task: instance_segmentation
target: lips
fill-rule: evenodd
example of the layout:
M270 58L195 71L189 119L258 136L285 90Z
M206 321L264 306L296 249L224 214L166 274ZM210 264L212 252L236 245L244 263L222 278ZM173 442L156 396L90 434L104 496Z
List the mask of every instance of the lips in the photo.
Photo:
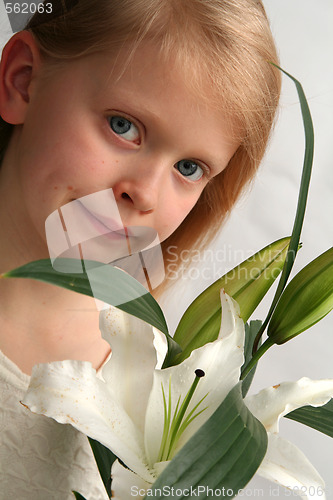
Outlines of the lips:
M65 222L68 236L72 245L76 245L94 239L98 240L100 245L106 245L108 241L113 244L117 244L129 250L130 254L138 252L146 248L154 242L158 236L154 228L147 226L132 226L128 227L123 225L118 208L114 201L99 195L106 192L102 192L74 200L68 204L60 208Z
M86 216L88 216L90 221L97 230L99 232L102 234L106 234L111 233L119 236L123 238L126 238L132 235L128 229L124 226L120 226L119 222L118 222L111 218L87 208L79 199L77 201L83 209Z

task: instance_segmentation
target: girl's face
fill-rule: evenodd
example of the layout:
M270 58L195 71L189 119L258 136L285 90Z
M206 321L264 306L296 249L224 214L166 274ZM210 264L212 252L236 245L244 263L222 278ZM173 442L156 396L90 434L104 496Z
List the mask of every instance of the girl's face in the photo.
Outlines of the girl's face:
M46 80L37 76L30 86L30 93L24 123L15 130L15 164L11 165L11 174L15 180L16 215L21 219L20 231L36 232L45 241L44 223L48 215L66 203L98 191L112 188L124 226L149 226L156 230L161 241L165 240L180 224L193 207L207 183L225 168L238 146L232 136L230 125L213 106L208 106L188 90L181 72L159 63L157 51L151 45L139 48L124 72L122 52L115 61L106 55L94 55L71 62ZM202 89L208 95L213 89Z

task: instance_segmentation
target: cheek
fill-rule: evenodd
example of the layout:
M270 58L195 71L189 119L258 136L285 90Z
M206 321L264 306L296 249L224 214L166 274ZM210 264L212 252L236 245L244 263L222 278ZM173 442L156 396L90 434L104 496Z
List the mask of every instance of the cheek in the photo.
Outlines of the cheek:
M40 107L36 106L32 108L27 118L21 138L22 164L29 166L29 175L33 178L37 188L42 184L56 185L60 188L72 184L74 188L81 183L93 178L97 173L97 165L99 159L97 155L99 150L96 143L96 139L92 133L91 125L86 116L76 107L70 108L68 104L61 106L62 102L56 93L53 103L48 103L47 112L41 112ZM41 105L46 103L42 100Z
M71 198L80 194L83 189L85 195L88 189L94 190L94 183L100 178L98 174L102 169L98 164L98 160L95 153L83 148L83 144L67 141L60 144L53 144L35 151L25 163L25 169L27 181L35 190L41 198L48 198L52 192L66 201L69 194Z
M177 200L170 200L167 205L167 208L162 208L163 216L161 221L160 236L161 241L165 240L168 237L178 228L186 217L190 212L195 205L198 199L200 194L197 194L192 196L184 196Z

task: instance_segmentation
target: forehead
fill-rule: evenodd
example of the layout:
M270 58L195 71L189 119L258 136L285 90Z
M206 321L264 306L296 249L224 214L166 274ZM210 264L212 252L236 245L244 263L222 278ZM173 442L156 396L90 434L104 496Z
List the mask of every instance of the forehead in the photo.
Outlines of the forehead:
M139 97L145 95L151 103L160 101L160 105L174 103L183 108L190 107L198 112L207 113L216 117L217 121L229 122L229 127L236 131L236 118L227 112L227 107L219 92L215 88L211 74L200 66L200 62L193 59L190 64L187 58L173 57L173 53L163 53L151 43L145 42L133 50L125 48L114 54L105 52L92 56L92 63L95 67L90 73L100 93L106 95L117 89L118 94L131 95Z
M210 102L209 96L213 95L214 89L208 77L201 77L202 86L193 86L194 73L180 65L170 58L162 57L157 49L150 44L143 44L130 54L129 50L124 49L115 54L104 52L91 55L68 64L65 72L61 78L64 85L70 80L74 100L80 100L80 106L90 108L102 112L117 111L137 120L146 128L147 135L157 144L159 138L163 137L165 143L179 146L176 154L189 155L198 159L206 159L208 150L212 150L208 157L213 159L212 164L225 166L238 144L235 122L226 114L222 106L216 106L216 102Z

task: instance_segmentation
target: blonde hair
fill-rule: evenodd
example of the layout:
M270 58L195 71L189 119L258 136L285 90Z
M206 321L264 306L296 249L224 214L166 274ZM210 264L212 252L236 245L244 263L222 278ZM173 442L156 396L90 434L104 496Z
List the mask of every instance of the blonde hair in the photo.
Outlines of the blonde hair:
M64 0L59 11L60 3L54 0L53 4L59 7L53 14L35 14L26 27L34 36L40 48L41 54L51 66L102 51L111 50L116 54L122 47L131 47L131 55L142 41L152 41L160 50L160 57L171 58L184 73L193 89L219 106L222 112L229 115L232 123L237 123L240 145L225 170L207 185L195 206L180 226L162 245L165 257L167 247L176 247L174 254L185 248L201 248L211 241L245 187L253 177L263 156L274 119L280 92L280 73L270 62L278 64L277 54L263 5L258 0L71 0L71 9L66 9ZM9 139L11 126L2 122L1 127L7 130L0 146L0 160ZM208 80L216 91L209 97L202 91Z

